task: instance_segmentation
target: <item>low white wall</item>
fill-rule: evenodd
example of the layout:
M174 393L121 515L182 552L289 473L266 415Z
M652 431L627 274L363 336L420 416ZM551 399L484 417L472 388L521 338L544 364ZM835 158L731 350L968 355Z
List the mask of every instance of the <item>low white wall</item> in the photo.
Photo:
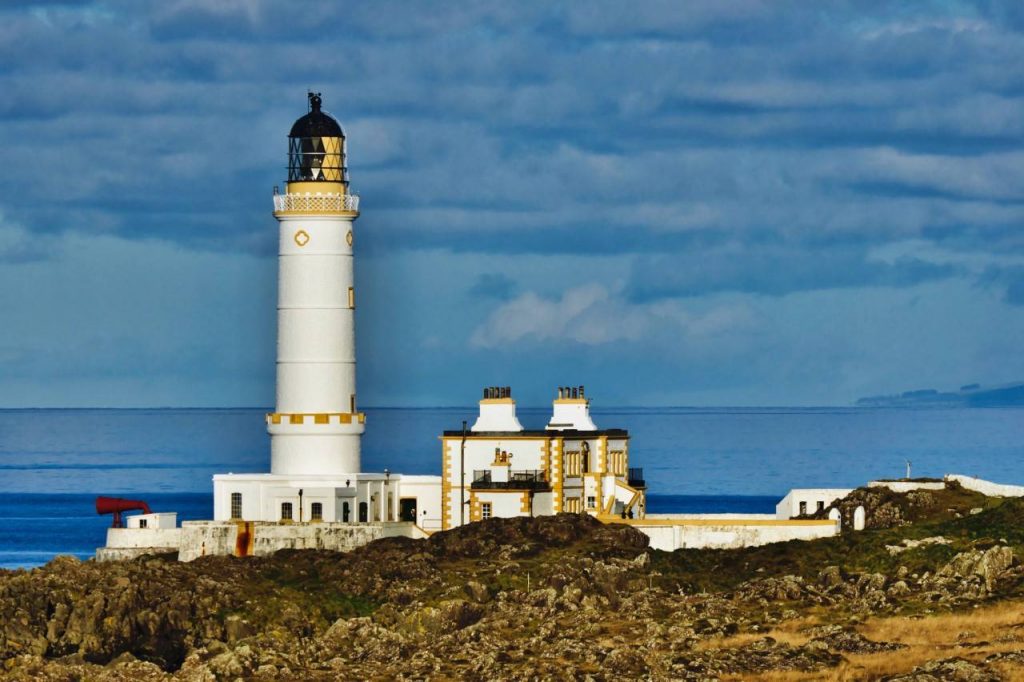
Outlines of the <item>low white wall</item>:
M1024 486L1011 485L1007 484L1000 484L969 476L952 474L945 475L945 480L950 481L957 481L960 485L966 489L978 492L988 496L999 497L1024 497Z
M175 528L177 524L177 512L164 512L160 513L156 513L133 515L127 516L126 521L126 528L133 529L143 528L143 522L145 522L145 528L152 529L156 529Z
M418 537L422 534L410 523L375 523L355 524L333 523L283 524L260 522L251 522L248 526L253 534L250 554L258 556L268 555L282 549L318 549L334 551L348 551L383 537ZM202 556L213 555L238 555L238 533L244 522L219 522L196 521L183 523L179 554L180 561L191 561Z
M642 522L630 524L650 537L650 548L671 552L680 548L729 549L755 546L792 540L808 540L839 535L839 525L831 521L819 522L742 523L723 519L721 524L709 520L687 523L681 519L679 523L664 523L656 525L646 525Z
M731 520L776 520L776 514L748 514L736 513L688 514L684 513L674 514L651 514L649 513L645 515L645 519L654 520L662 519L667 520L675 519L688 520L712 519Z
M894 492L902 493L917 490L939 490L944 489L945 483L941 481L935 482L894 481L872 481L868 483L868 487L880 487L887 488Z
M106 548L159 548L176 550L180 543L181 529L177 528L109 528L107 531Z

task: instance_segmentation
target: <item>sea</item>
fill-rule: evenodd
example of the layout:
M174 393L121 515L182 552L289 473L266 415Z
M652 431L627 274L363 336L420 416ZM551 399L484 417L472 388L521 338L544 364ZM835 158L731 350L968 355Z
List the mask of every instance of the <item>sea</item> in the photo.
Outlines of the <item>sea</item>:
M628 429L631 435L630 466L644 468L650 512L769 513L789 489L797 487L856 487L871 479L903 477L909 460L914 477L961 473L1006 483L1024 484L1024 408L924 408L594 408L594 420L600 427ZM269 443L264 424L265 408L236 409L0 409L0 568L31 568L62 553L88 559L103 543L110 518L95 513L95 496L110 495L146 500L154 511L177 511L181 520L212 518L211 477L216 473L265 472L269 467ZM475 419L476 407L368 409L362 455L364 470L420 474L439 473L441 431L461 429L462 421ZM543 428L550 408L519 408L518 415L525 428Z

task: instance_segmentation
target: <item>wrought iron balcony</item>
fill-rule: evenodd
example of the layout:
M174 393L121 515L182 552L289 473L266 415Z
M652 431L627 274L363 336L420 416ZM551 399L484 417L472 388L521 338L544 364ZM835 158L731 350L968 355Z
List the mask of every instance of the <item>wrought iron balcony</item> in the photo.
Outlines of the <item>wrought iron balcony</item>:
M644 476L643 468L628 468L628 485L635 488L645 488L646 486Z
M550 484L547 479L545 470L527 470L509 471L508 481L493 481L491 470L476 470L470 488L478 490L504 489L511 490L550 490Z
M319 213L358 212L359 202L359 196L354 194L326 193L299 193L295 194L277 194L273 196L275 212L298 212Z

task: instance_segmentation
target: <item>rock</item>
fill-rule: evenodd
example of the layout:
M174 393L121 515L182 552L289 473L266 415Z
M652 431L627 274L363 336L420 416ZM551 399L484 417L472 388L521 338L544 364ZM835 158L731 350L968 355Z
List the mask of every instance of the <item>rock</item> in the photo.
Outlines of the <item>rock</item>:
M478 603L484 603L490 600L490 594L486 586L474 580L469 580L465 586L465 592L472 600Z
M907 550L914 549L924 546L936 544L945 545L951 544L949 540L942 536L934 536L916 540L912 539L903 539L900 545L886 545L886 549L890 555L895 555Z
M832 587L841 584L843 580L841 572L838 566L828 566L819 573L818 578L818 583L826 587Z
M228 643L233 644L241 640L255 635L256 631L252 624L237 615L231 615L226 618L224 624L225 631Z
M985 666L970 662L962 658L953 658L931 661L914 669L911 673L884 678L889 682L999 682L1001 678Z
M962 578L974 575L981 577L984 581L986 589L991 592L1000 573L1011 567L1015 560L1012 549L1005 546L995 546L983 552L976 550L959 553L947 564L938 571L937 575L945 577L958 577Z
M817 644L824 647L828 650L847 653L875 653L885 651L891 651L906 648L904 644L887 642L876 642L869 640L859 633L836 625L813 629L816 636L811 639L808 644Z

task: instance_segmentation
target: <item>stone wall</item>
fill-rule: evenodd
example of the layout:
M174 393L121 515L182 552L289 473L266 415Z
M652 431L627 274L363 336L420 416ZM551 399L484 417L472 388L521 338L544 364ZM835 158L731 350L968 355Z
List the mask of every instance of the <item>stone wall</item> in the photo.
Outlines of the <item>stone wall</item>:
M963 488L981 493L988 496L999 497L1024 497L1024 486L1000 484L969 476L952 474L945 475L945 481L957 481Z
M873 481L869 482L867 487L874 488L882 487L898 493L903 493L918 490L941 490L945 488L945 481L914 481Z
M195 521L183 523L179 555L179 560L188 561L207 555L265 556L282 549L318 549L336 551L348 551L385 536L411 536L417 531L412 523L378 523L356 524L332 523L280 524L265 522Z
M839 523L830 520L784 521L766 521L759 519L751 519L747 521L728 519L656 520L629 523L635 528L649 536L651 548L666 551L672 551L682 548L739 548L793 540L809 540L839 535Z
M181 540L181 529L175 528L109 528L107 532L106 546L97 549L96 556L97 561L112 561L133 559L148 554L158 554L178 551Z

